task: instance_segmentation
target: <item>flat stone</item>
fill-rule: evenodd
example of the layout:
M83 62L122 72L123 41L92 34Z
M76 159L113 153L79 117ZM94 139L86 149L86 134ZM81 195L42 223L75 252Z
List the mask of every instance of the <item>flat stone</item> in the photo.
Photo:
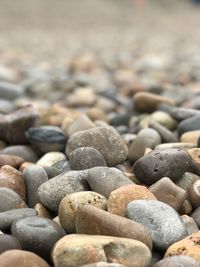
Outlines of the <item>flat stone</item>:
M12 190L8 188L2 187L0 187L0 212L7 211L14 209L26 208L27 206L25 202L23 200L17 193Z
M90 129L78 132L72 135L69 139L66 148L66 153L69 158L70 153L76 149L76 148L83 147L92 147L98 150L102 155L106 162L108 166L113 166L123 162L127 157L128 152L127 147L125 143L121 137L114 128L110 127L111 126L108 126L104 127L97 127Z
M187 196L187 195L186 191L179 187L175 184L167 177L164 177L149 187L149 191L153 193L158 200L167 204L173 208L177 211L179 211L179 210L183 204Z
M191 257L182 255L178 255L180 256L174 256L166 258L160 261L153 266L154 267L171 267L169 266L178 267L200 267L200 263Z
M173 118L179 121L181 121L197 115L200 115L200 111L196 109L185 108L181 107L175 107L171 109L170 113Z
M1 254L0 257L1 267L6 267L10 266L15 267L25 267L32 266L34 262L34 267L49 267L49 265L40 257L34 253L28 251L14 250L10 250Z
M147 246L140 242L136 240L129 239L116 237L103 236L93 235L68 235L58 241L54 247L52 252L52 256L55 267L75 267L86 264L102 261L112 263L118 263L124 265L128 267L148 267L151 259L151 255L150 251Z
M200 263L200 248L199 244L200 240L200 231L198 232L193 234L171 245L167 250L165 254L165 257L168 257L182 255L191 257L196 260Z
M103 235L109 236L113 236L127 238L137 240L143 243L148 246L151 251L152 247L152 242L151 238L149 234L145 229L143 225L123 217L109 213L94 206L86 205L79 208L76 217L76 232L79 234Z
M14 191L18 194L25 200L26 198L26 190L25 186L24 179L21 172L12 167L8 165L4 165L6 166L1 167L0 172L0 187L6 187L13 190Z
M128 158L133 162L140 158L140 157L144 155L145 150L147 147L153 149L159 144L161 143L161 138L159 134L156 130L148 128L141 130L137 135L135 139L130 146L128 152Z
M84 191L82 192L78 192L70 194L69 194L63 198L59 206L59 210L58 212L59 216L59 220L62 226L68 234L69 233L75 233L76 231L76 225L75 227L76 222L76 218L77 210L81 207L89 204L101 209L106 209L107 207L107 199L103 196L95 192L91 191Z
M20 157L12 155L0 154L0 169L2 166L9 165L15 168L19 168L20 166L24 161L24 159Z
M159 123L154 121L149 123L149 127L157 131L159 134L163 143L169 143L178 142L178 139L172 132L162 125Z
M71 152L69 156L69 162L72 170L82 170L92 168L98 166L107 166L107 165L102 155L99 151L94 148L90 147L81 147L83 148L78 148Z
M37 214L37 213L34 209L26 208L22 208L18 209L14 209L2 212L0 212L0 230L2 230L4 232L9 232L10 230L11 224L16 220L26 217L32 216L36 216Z
M67 194L70 194L75 192L84 191L88 189L88 186L84 179L88 172L84 171L71 171L69 172L65 172L49 180L41 185L38 189L38 195L39 199L43 205L53 212L57 212L60 202Z
M128 204L127 209L127 214L128 218L132 219L137 222L142 224L150 234L151 238L152 238L153 244L158 250L165 250L171 245L177 241L185 237L187 233L186 229L179 215L173 208L166 204L162 202L154 200L134 200Z
M116 168L102 167L95 167L88 170L88 174L86 178L87 181L92 190L101 194L107 198L111 192L122 186L129 184L133 184L133 182L124 175L121 171Z
M35 152L30 146L26 145L16 145L12 146L9 146L3 149L2 153L10 155L14 155L20 157L24 159L24 161L32 162L36 162L38 159L38 157Z
M27 250L35 253L43 258L48 261L50 261L50 256L51 250L54 244L61 238L66 234L61 227L50 219L34 216L31 217L26 217L13 222L11 229L12 235L16 237L19 241L21 245L23 250Z
M120 264L114 263L99 262L97 263L93 263L85 265L80 266L82 267L125 267L125 266Z
M41 184L42 184L47 181L48 181L48 177L44 169L40 166L34 165L36 166L31 166L26 168L23 173L24 180L26 185L27 199L27 203L30 208L33 208L39 200L38 197L37 191Z
M161 104L168 104L173 106L175 104L173 100L169 98L145 92L139 92L134 95L133 100L134 104L134 108L138 111L143 112L149 112L149 113L157 109L157 107Z
M200 130L195 130L197 131L190 131L185 133L181 135L180 140L181 142L192 143L196 145L197 145L199 137L200 137Z
M164 143L157 146L154 148L157 150L172 149L172 148L176 149L174 148L181 149L190 149L195 148L198 146L192 143L185 143L181 142L177 142L175 143Z
M21 249L21 246L18 240L13 236L5 234L1 234L0 237L0 255L4 252L8 250L19 249Z
M37 161L37 164L43 167L51 167L57 163L64 160L66 161L66 155L65 157L64 153L60 152L49 152L45 154Z
M123 216L127 215L126 214L126 210L128 203L134 200L140 199L155 200L156 200L156 197L144 186L136 185L134 184L130 185L125 185L111 192L109 196L107 204L107 208L108 212L118 215Z
M180 122L177 129L179 134L180 135L181 135L186 132L194 131L195 130L199 130L200 128L200 115L196 115L198 116L194 116L190 118L184 120Z

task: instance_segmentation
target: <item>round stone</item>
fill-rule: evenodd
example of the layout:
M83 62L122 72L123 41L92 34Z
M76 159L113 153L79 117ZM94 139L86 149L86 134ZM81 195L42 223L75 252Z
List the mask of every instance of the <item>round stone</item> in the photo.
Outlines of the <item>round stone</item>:
M103 262L99 262L97 263L93 263L85 265L80 266L82 267L124 267L126 266L116 263L111 263Z
M183 135L181 134L192 131L199 130L200 128L200 115L196 115L198 116L194 116L190 118L186 119L179 123L177 130L178 130L179 135Z
M181 142L185 142L192 143L196 145L197 145L199 137L200 137L200 130L195 130L197 131L190 131L185 133L181 135L180 140Z
M200 267L200 263L191 257L187 256L177 255L179 256L174 256L166 258L160 261L153 266L154 267L171 267L169 266L178 267Z
M2 166L9 165L15 168L19 168L20 166L24 161L24 159L20 157L12 155L0 154L0 169Z
M21 246L18 240L13 236L5 234L1 234L0 237L0 254L8 250L19 249L21 249Z
M8 154L10 155L14 155L20 157L24 159L24 161L33 162L35 163L37 161L38 157L35 152L30 146L26 145L15 145L13 146L9 146L3 149L2 153Z
M17 193L12 190L8 188L0 187L0 212L12 210L13 209L26 208L27 206L25 202L23 200Z
M199 229L196 223L193 218L187 215L182 215L181 218L187 230L188 235L190 235L199 231Z
M193 207L196 208L200 207L200 180L195 181L194 183L189 190L188 195L189 193L189 199Z
M12 235L14 235L19 241L21 245L23 250L27 250L35 253L48 261L50 261L50 256L51 250L53 246L59 239L65 235L65 233L61 227L50 219L34 216L32 217L28 217L20 219L16 221L12 224L11 231Z
M160 136L163 143L170 143L177 142L178 140L178 138L169 130L165 127L159 123L154 121L153 121L149 123L149 127L152 128L158 132Z
M37 165L39 165L43 167L51 167L55 165L57 163L61 161L66 161L66 156L61 152L49 152L45 154L37 161Z
M165 250L171 245L177 241L185 237L187 233L186 229L180 217L176 211L168 205L162 202L154 200L134 200L128 204L127 209L127 214L128 218L132 219L137 222L143 224L146 229L150 234L153 241L153 245L159 250Z

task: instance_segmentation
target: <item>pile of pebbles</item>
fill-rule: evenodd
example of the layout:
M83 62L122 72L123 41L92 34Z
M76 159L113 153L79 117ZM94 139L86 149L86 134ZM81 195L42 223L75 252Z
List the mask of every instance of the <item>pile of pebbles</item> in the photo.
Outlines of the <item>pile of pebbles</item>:
M134 66L129 62L121 60L107 64L96 59L93 54L82 54L70 59L66 68L58 72L51 72L34 69L7 67L0 69L0 267L16 266L25 267L30 266L41 267L154 267L177 266L200 267L200 94L200 75L194 64L191 72L184 69L174 72L174 67L160 58L139 59Z

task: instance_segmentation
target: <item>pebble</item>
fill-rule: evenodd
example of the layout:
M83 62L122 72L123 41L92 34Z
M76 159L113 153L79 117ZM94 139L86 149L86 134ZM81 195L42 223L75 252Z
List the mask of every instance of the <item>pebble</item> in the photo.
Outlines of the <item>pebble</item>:
M195 109L186 108L180 107L175 107L171 109L170 113L172 117L178 121L181 121L189 118L192 117L199 115L200 115L200 111Z
M36 216L26 217L13 222L11 229L12 235L16 237L19 241L21 245L23 250L27 250L35 253L45 259L45 260L50 261L50 256L51 250L55 243L66 234L61 227L57 224L51 220L47 218L43 218Z
M95 192L89 191L84 191L82 192L78 192L70 194L64 197L60 203L59 208L58 215L59 213L59 220L62 226L68 234L69 233L75 233L76 231L76 217L78 209L83 206L89 204L94 206L100 209L104 209L104 211L107 207L107 199L103 196Z
M188 149L188 153L189 153L193 160L199 164L200 164L200 148L191 148L193 149Z
M150 251L147 246L139 241L125 238L114 237L93 235L77 235L68 235L59 240L55 245L52 252L52 256L55 267L76 267L82 265L101 261L105 262L114 263L118 263L124 265L128 267L148 267L151 260L151 255Z
M175 182L180 179L181 176L190 169L191 163L191 159L189 155L185 150L179 149L164 149L162 150L156 150L149 153L137 160L134 165L134 172L139 180L145 184L150 185L157 181L163 177L168 177Z
M180 136L180 140L181 142L192 143L196 145L198 144L198 140L200 136L200 130L195 130L197 131L190 131L185 133Z
M65 147L66 143L66 139L62 131L59 127L53 126L39 126L41 127L37 127L29 128L26 132L26 134L27 138L32 145L36 148L36 150L42 153L47 153L53 151L63 151Z
M27 143L27 139L25 133L29 128L34 126L36 123L38 116L38 115L32 106L27 106L7 115L1 115L0 118L0 130L1 128L0 135L0 139L11 144L17 144L15 145L23 144Z
M2 230L4 232L9 232L11 226L14 221L22 218L32 216L36 216L37 214L37 213L34 209L28 208L22 208L18 209L15 209L9 210L2 212L0 212L0 230Z
M10 155L14 155L23 158L25 162L26 161L35 163L38 159L38 157L34 150L29 146L27 145L16 145L12 146L9 146L3 149L2 153Z
M191 257L187 256L179 255L177 256L175 256L169 257L160 261L153 266L154 267L171 267L169 266L178 267L200 267L200 263Z
M75 192L84 191L88 189L88 185L86 183L83 179L87 174L87 172L83 171L72 171L68 172L65 172L47 181L41 185L38 189L38 197L42 204L50 210L50 211L57 212L61 200L68 194L74 193Z
M88 170L88 174L86 178L87 181L91 189L96 192L100 194L101 194L107 198L111 192L122 186L129 184L133 184L133 182L124 175L121 171L116 168L102 167L95 167Z
M4 166L0 168L0 187L6 187L13 190L14 191L18 194L25 200L26 198L26 190L25 186L24 179L21 172L12 167L8 165L4 165Z
M0 257L1 267L6 267L10 266L15 267L21 266L19 267L26 267L33 266L34 263L34 267L49 267L49 265L40 257L34 253L28 251L14 250L10 250L1 254Z
M7 82L1 81L0 82L0 98L6 99L9 100L14 100L19 97L23 95L24 92L23 87L22 87L19 85Z
M198 232L193 234L171 245L167 250L165 254L165 257L169 257L177 255L177 256L180 255L189 256L196 260L200 263L200 248L199 244L200 240L200 231Z
M174 133L173 133L165 127L159 123L154 121L149 123L149 127L155 130L159 133L160 137L161 137L162 143L174 143L178 142L178 138L176 137Z
M80 170L89 169L98 166L107 166L107 165L102 155L97 149L90 147L82 147L76 149L69 154L69 163L71 167L72 170Z
M20 157L12 155L0 154L0 169L2 166L9 165L15 168L19 168L20 166L24 161L24 159Z
M27 203L30 208L33 208L37 203L39 201L37 191L41 184L46 183L44 182L48 181L48 177L44 169L40 166L34 165L36 166L32 166L25 168L24 172L23 170L23 175L26 187L26 193Z
M156 147L155 149L157 150L170 149L174 148L181 149L187 149L185 150L195 148L198 146L192 143L187 143L177 142L175 143L164 143L157 146Z
M169 98L145 92L138 92L140 93L136 93L133 98L134 107L137 111L150 113L151 112L157 109L157 107L161 104L168 104L173 106L175 104L173 100Z
M135 139L131 144L128 151L128 158L133 162L134 162L142 156L144 155L145 150L147 147L153 149L159 144L161 143L161 138L159 134L156 130L148 128L141 130L137 135Z
M126 185L119 188L111 192L108 199L107 204L107 208L108 212L118 215L123 216L127 215L126 214L126 210L128 203L134 200L140 199L155 200L156 200L156 197L144 186L137 185L133 184L134 185Z
M40 203L37 203L34 207L34 209L39 217L43 217L51 219L55 216L46 208L45 207L45 206Z
M73 151L77 148L82 147L87 147L89 146L94 148L98 150L102 155L106 162L108 166L113 166L123 162L127 157L128 151L127 147L125 143L121 137L114 128L110 127L111 126L108 126L104 127L97 127L90 129L78 132L72 135L69 139L66 148L66 153L69 158L70 153Z
M176 184L180 187L186 191L187 195L188 195L190 190L195 182L199 179L199 176L196 175L192 173L188 172L186 172L186 174L185 172L179 180L178 180Z
M126 266L116 263L109 263L103 262L99 262L97 263L93 263L85 265L80 266L82 267L124 267Z
M186 191L179 187L175 184L167 177L164 177L149 187L149 191L153 193L158 200L167 204L173 208L177 211L179 211L179 210L183 204L187 196L187 195Z
M14 107L11 101L10 101L0 98L0 113L3 114L8 114L13 112L14 111Z
M185 133L188 132L198 130L200 129L200 115L196 115L198 116L194 116L190 118L184 120L180 122L177 128L178 133L180 136Z
M190 188L188 193L190 202L191 202L192 206L196 209L196 208L200 207L200 180L196 180L198 181L195 181L193 185Z
M27 206L25 202L23 200L17 193L12 190L8 188L0 187L0 212L7 211L14 209L26 208Z
M200 207L198 207L192 214L191 216L194 220L199 228L200 228Z
M173 208L166 204L160 201L154 200L134 200L128 204L127 209L127 214L128 218L132 219L137 222L143 224L146 229L150 234L154 245L158 250L165 250L171 245L177 241L184 238L187 234L186 229L179 215Z
M66 161L66 157L64 153L60 152L49 152L45 154L37 161L37 165L39 165L43 167L50 167L55 166L55 164L60 162L62 161Z
M148 246L151 251L152 249L152 242L151 238L149 234L145 229L143 225L128 219L105 211L98 208L90 205L86 205L79 208L77 212L76 219L76 232L79 234L103 235L109 236L113 236L127 238L140 241L141 242Z
M193 218L187 215L182 215L181 218L187 230L187 234L190 235L199 231L199 229L196 223Z
M1 234L0 237L0 255L4 252L8 250L19 249L21 249L21 246L18 240L13 236L6 234Z

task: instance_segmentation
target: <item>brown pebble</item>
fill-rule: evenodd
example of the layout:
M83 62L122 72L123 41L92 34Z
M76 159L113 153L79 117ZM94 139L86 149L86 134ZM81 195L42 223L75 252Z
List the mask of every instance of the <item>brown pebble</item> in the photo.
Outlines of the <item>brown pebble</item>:
M181 142L192 143L196 145L197 145L198 141L198 139L200 136L200 130L195 130L197 131L190 131L185 133L181 135L180 140Z
M40 217L44 217L52 219L54 216L43 204L39 203L37 203L34 207L34 209L37 211L37 215Z
M199 229L196 223L193 218L187 215L182 215L181 218L183 222L186 227L188 234L189 235L190 235L199 231Z
M194 208L198 208L200 205L200 180L197 180L190 189L189 192L189 199L191 203Z
M5 165L9 165L15 168L19 168L20 166L24 161L24 159L20 157L12 155L0 154L0 167L1 167Z

